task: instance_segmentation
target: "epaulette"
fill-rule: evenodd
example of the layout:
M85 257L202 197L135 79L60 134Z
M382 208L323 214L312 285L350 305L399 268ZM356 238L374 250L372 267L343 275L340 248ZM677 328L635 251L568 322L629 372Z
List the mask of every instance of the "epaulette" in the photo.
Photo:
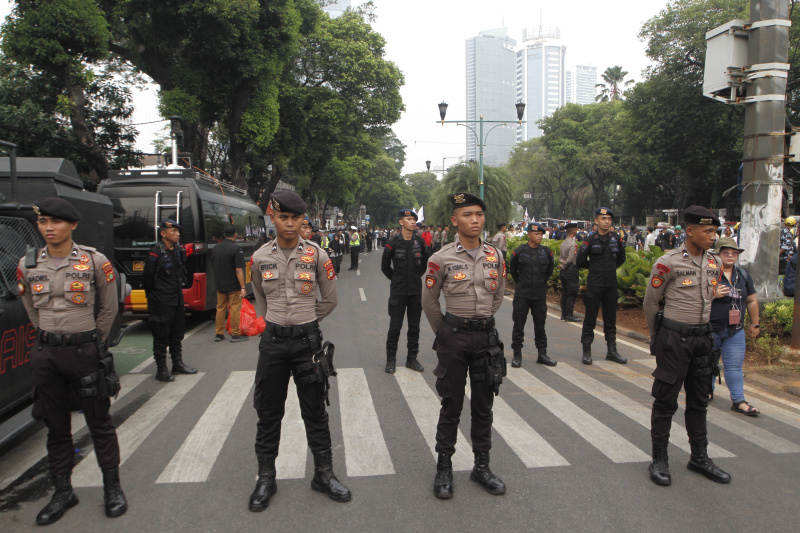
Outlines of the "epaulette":
M95 252L98 250L94 247L86 246L84 245L76 244L77 247L82 250L91 252Z

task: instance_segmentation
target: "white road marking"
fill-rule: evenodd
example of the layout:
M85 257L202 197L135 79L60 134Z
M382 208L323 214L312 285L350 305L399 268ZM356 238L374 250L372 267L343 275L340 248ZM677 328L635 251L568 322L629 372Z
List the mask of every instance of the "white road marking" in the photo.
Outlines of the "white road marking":
M357 275L359 276L361 275L360 268L356 270Z
M287 392L287 399L285 405L285 413L282 421L279 453L276 459L276 465L277 479L300 479L305 477L308 454L308 450L304 424L302 420L298 397L294 380L290 379Z
M587 413L524 369L509 373L508 378L530 396L615 463L639 462L650 461L650 456Z
M438 396L427 384L422 375L416 372L399 367L394 375L402 391L403 395L422 434L435 458L438 456L435 450L435 443L436 430L439 417L440 401ZM472 470L474 459L470 452L471 448L470 443L459 429L457 435L456 452L452 457L453 469L459 471Z
M195 375L181 375L174 382L166 384L151 398L133 414L116 430L120 448L120 465L125 462L180 401L205 374L199 373ZM74 486L83 487L102 486L101 472L96 463L95 452L91 451L73 470L72 482Z
M651 423L651 409L600 382L569 365L560 364L556 367L547 367L552 371L565 379L649 430ZM673 432L670 442L686 452L691 453L690 446L684 437ZM710 443L708 452L711 457L736 457L733 453ZM616 362L612 364L619 366ZM674 425L680 427L679 423Z
M256 371L233 371L193 429L155 483L185 483L206 481L215 462L246 399L253 384Z
M367 300L365 293L363 288L359 288L360 297L362 302L366 302Z
M800 446L747 422L734 413L721 411L710 404L707 413L707 421L728 431L741 438L759 446L773 453L795 453L800 452ZM599 367L610 371L615 375L620 377L647 391L652 390L653 378L647 375L638 373L634 371L625 369L619 369L617 364L604 361L597 361ZM681 393L681 401L685 401L685 395Z
M138 365L132 369L129 373L135 374L144 372L145 369L155 362L153 357L149 357L143 361ZM194 334L206 327L207 327L215 322L211 321L202 323L191 330L184 335L184 341ZM113 354L113 348L112 351Z
M800 410L800 404L795 403L780 397L771 394L766 392L761 389L745 384L744 389L751 393L759 395L772 401L786 405L792 408Z
M569 466L569 462L565 459L498 395L493 401L493 426L522 461L527 468L565 466ZM466 393L468 398L470 397L468 386Z
M338 394L341 417L347 475L351 477L395 474L393 465L374 406L363 368L339 369L337 377Z
M45 428L37 432L8 452L0 456L0 490L5 488L38 462L42 458L47 455L46 445L47 435L47 429ZM112 399L112 412L114 408L114 404L134 389L148 377L144 375L131 375L127 374L120 377L122 387L116 400ZM73 436L86 426L85 418L81 412L75 411L71 417L71 425Z

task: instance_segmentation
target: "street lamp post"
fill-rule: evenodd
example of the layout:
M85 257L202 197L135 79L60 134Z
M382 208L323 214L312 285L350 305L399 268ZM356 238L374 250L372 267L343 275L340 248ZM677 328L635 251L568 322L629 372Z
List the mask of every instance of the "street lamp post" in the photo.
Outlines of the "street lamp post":
M514 121L499 121L485 120L482 114L479 120L465 120L447 121L445 120L448 104L442 101L438 106L441 119L440 123L443 125L446 123L454 123L458 125L463 125L472 131L478 139L479 155L480 183L480 198L484 200L484 165L483 160L485 141L491 131L498 127L514 123ZM518 119L517 124L521 124L525 122L522 118L526 104L522 102L515 103ZM495 124L484 136L484 123ZM479 134L471 127L467 124L479 124Z
M440 170L435 170L431 171L430 167L431 163L430 159L425 161L428 172L438 172L442 172L443 176L446 171L445 166L445 160L448 159L460 159L463 157L461 156L449 156L441 158L443 159L442 169Z

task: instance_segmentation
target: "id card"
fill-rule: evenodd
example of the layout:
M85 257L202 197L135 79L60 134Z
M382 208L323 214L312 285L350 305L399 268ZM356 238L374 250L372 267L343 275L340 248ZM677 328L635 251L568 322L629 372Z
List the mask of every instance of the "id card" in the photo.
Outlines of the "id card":
M740 321L740 310L736 309L738 310L730 310L729 313L729 325L739 325Z

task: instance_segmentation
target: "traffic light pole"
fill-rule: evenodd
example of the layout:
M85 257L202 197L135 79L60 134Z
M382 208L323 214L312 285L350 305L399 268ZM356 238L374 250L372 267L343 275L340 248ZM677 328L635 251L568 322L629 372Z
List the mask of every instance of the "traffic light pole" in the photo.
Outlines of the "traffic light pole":
M745 249L743 260L747 264L760 297L770 299L782 297L778 283L780 236L784 184L785 130L786 112L785 105L788 65L789 24L789 3L785 0L751 0L748 46L748 58L750 65L748 70L746 96L743 100L745 107L745 120L740 245Z

